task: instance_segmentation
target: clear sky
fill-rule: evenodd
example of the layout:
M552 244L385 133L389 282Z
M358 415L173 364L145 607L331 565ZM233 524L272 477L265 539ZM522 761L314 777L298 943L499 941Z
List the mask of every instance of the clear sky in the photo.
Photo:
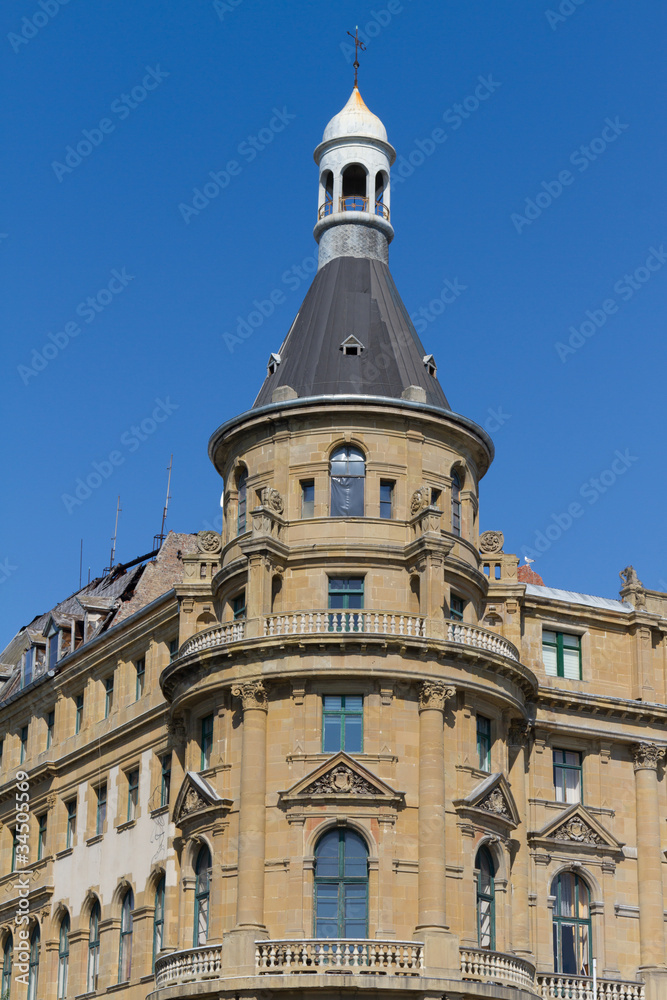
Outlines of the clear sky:
M603 0L393 0L320 2L240 0L88 3L79 0L20 0L3 6L0 37L7 87L0 248L4 271L4 485L0 571L3 645L19 627L78 588L80 538L84 540L84 580L107 566L117 497L122 496L116 559L125 562L149 550L160 525L169 457L174 456L168 528L190 532L218 525L221 482L207 458L207 440L217 425L251 405L265 374L268 353L278 349L312 278L318 173L311 156L328 120L346 103L354 80L346 32L359 25L368 47L361 57L360 90L369 108L381 117L398 154L402 180L393 186L390 266L453 408L489 429L497 456L481 487L481 528L503 530L506 550L536 556L534 567L550 586L615 597L619 570L632 562L646 587L667 590L664 438L667 254L664 184L665 6L657 0L621 4Z

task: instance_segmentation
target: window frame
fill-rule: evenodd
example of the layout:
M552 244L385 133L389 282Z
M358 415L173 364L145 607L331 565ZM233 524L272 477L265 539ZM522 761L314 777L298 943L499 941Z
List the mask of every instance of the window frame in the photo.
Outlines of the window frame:
M155 961L164 944L165 891L166 883L165 876L162 874L157 883L155 889L154 904L153 927L152 958L152 971L155 972ZM159 939L159 948L157 946Z
M364 609L365 593L365 575L357 576L340 576L328 575L327 580L327 602L329 614L329 620L328 631L336 631L340 632L357 631L361 625L360 617ZM361 599L358 607L350 604L350 597ZM334 581L340 581L344 586L335 587L331 586ZM355 581L359 581L360 585L356 588L348 585ZM341 600L341 604L332 603L332 597L334 601Z
M345 886L363 885L365 889L365 933L362 937L367 939L369 935L369 854L368 845L359 832L346 826L326 830L318 839L314 852L313 907L313 937L322 941L344 938L345 934L340 933L341 929L346 931L344 905L346 901ZM337 921L338 933L335 938L326 938L318 934L318 924L320 920L318 915L319 887L337 885ZM366 856L366 872L364 876L351 876L345 874L345 837L358 839L364 847ZM338 872L336 876L318 875L318 852L323 841L333 834L338 834Z
M449 611L449 619L453 621L462 622L464 621L464 617L466 605L466 601L458 595L454 593L450 594ZM459 607L455 607L455 602L461 606Z
M96 899L91 909L89 917L88 954L87 971L87 992L97 992L99 981L100 939L99 925L101 918L101 908L98 900Z
M37 816L38 830L37 861L41 861L44 856L46 845L48 813L44 812Z
M104 829L106 821L107 803L107 782L105 781L98 785L95 789L96 799L96 836L100 836L104 834Z
M322 699L322 753L335 754L341 751L351 754L363 754L364 738L364 700L363 695L338 694L323 694ZM360 749L347 749L345 745L345 725L347 718L359 718L361 723L360 732ZM340 733L339 746L335 749L329 749L325 748L326 728L326 720L328 719L336 718L340 720ZM340 698L342 704L337 711L332 708L326 709L326 698ZM347 709L345 702L346 698L359 698L362 706L358 709Z
M66 849L72 848L76 837L77 817L77 808L78 804L76 796L64 802L67 811L66 828Z
M75 708L75 735L78 735L81 731L83 723L84 703L85 703L84 692L80 692L74 696Z
M247 606L246 605L246 591L245 588L240 591L232 598L230 603L233 617L233 621L244 620L246 617Z
M126 772L127 788L127 822L132 822L136 820L138 812L139 800L139 782L140 772L138 767Z
M363 450L356 445L347 442L337 445L331 452L329 458L329 517L345 518L366 517L366 490L367 456ZM333 482L342 479L362 479L361 513L333 513ZM349 471L334 474L333 469L335 463L349 467L360 466L364 470L359 474L350 474Z
M108 719L113 709L114 687L114 675L113 673L104 678L105 698L104 719Z
M134 896L131 888L128 888L124 894L121 907L118 972L118 984L131 982L132 962L133 923ZM123 974L127 971L127 975Z
M24 726L20 727L19 737L20 741L20 764L23 764L28 754L29 724Z
M10 997L11 993L13 957L13 935L11 931L8 931L3 944L3 959L2 970L1 997Z
M542 662L545 673L548 676L571 680L583 680L582 633L574 631L558 631L562 626L555 627L543 622L541 638L542 644ZM579 674L577 678L565 676L564 649L573 650L578 648L579 668ZM545 647L556 650L556 673L549 672L544 658L544 651ZM563 642L563 636L577 638L577 647L570 645L566 646ZM544 639L545 633L552 633L556 635L556 643Z
M451 474L451 533L458 537L462 537L462 520L461 515L462 511L461 500L461 494L462 484L461 477L457 470L453 470Z
M201 718L200 723L200 771L204 771L210 769L213 746L214 715L210 714Z
M169 805L171 786L172 756L171 751L160 756L159 760L160 764L160 808L165 807Z
M484 771L486 773L491 773L492 722L490 718L479 713L476 713L476 741L478 762L479 770Z
M478 850L475 859L476 903L477 927L477 947L481 950L496 951L496 931L495 924L496 920L495 905L495 884L496 866L492 854L486 845L482 845ZM482 927L482 905L485 902L489 903L489 924L490 928L488 946L482 943L484 935ZM485 858L489 868L490 890L484 891L482 870L479 862L481 857Z
M194 867L195 875L195 897L193 935L193 947L199 947L205 945L208 939L210 912L210 889L212 858L211 853L207 845L202 845L198 852ZM200 940L200 915L202 911L204 905L206 922L203 941ZM203 861L207 858L208 864L204 867ZM206 880L205 885L202 877L205 873Z
M554 792L555 801L568 805L579 803L583 803L583 755L581 751L556 747L552 748ZM568 787L567 789L566 775L568 771L573 771L578 773L578 798L568 802L567 795ZM561 761L556 761L556 754L561 754L565 757L566 754L572 754L578 756L578 764L573 764L567 763L564 759ZM557 780L557 771L561 772L563 780L560 786ZM559 790L563 797L558 798Z
M561 975L589 976L592 964L593 954L591 911L591 893L590 888L586 882L578 873L568 869L563 869L552 880L550 888L550 894L554 900L552 914L554 972ZM587 942L588 962L587 966L582 966L572 973L562 971L562 927L569 924L574 925L575 929L577 946L577 966L582 955L578 954L580 943L579 931L581 927L587 927ZM562 880L565 875L574 879L573 910L576 915L570 917L562 915L558 912L561 902L561 892ZM578 917L581 895L579 886L583 886L586 893L586 905L589 917ZM581 968L586 968L583 973Z
M46 717L46 750L50 749L53 744L53 740L55 731L55 708L47 712Z
M136 673L135 696L135 702L139 701L143 695L145 690L146 658L145 655L134 661L134 665Z
M69 936L71 927L69 914L65 912L60 923L58 945L58 965L57 988L57 996L58 1000L65 1000L67 994L68 978L69 956Z
M380 518L390 520L394 519L394 505L396 480L380 479L380 490L379 513ZM389 495L387 499L383 497L383 490L388 490Z
M247 511L248 491L247 487L248 481L248 473L247 469L243 468L238 473L236 484L237 492L237 532L236 530L237 537L244 533L248 530L247 523Z
M41 939L39 924L35 923L30 934L29 943L30 943L27 1000L37 1000L37 994L39 982L40 949Z
M306 479L300 481L301 501L301 519L311 519L314 517L315 499L315 479ZM306 499L306 490L312 490L312 499Z

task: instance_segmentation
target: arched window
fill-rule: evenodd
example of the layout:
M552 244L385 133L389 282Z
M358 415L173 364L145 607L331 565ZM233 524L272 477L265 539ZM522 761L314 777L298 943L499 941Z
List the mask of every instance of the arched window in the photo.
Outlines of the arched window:
M359 449L346 444L332 452L330 463L331 494L330 517L364 517L364 509L365 456Z
M155 902L153 932L153 972L155 967L155 960L163 946L164 918L165 888L165 877L162 876L157 885L155 893Z
M366 938L368 934L368 851L364 840L355 832L342 828L337 828L324 834L317 844L315 855L315 919L314 936L318 938Z
M91 910L89 922L88 960L87 983L87 992L93 992L97 990L99 973L100 943L99 924L101 915L99 902L96 901Z
M2 983L1 992L2 998L9 998L11 993L12 975L13 945L13 938L11 933L7 933L3 947Z
M341 211L366 211L368 207L367 192L366 188L367 180L366 170L359 164L349 164L342 173L342 186Z
M30 935L29 968L28 987L27 1000L37 1000L38 980L39 976L40 932L39 927L36 923Z
M388 208L385 204L385 193L387 185L387 176L383 171L379 171L376 175L375 182L375 206L374 210L376 215L379 215L385 218L389 218L389 212Z
M128 889L123 899L121 910L120 943L119 952L119 965L118 982L125 982L130 980L131 974L132 948L133 919L132 912L134 905L133 890Z
M69 955L69 944L70 922L69 914L65 913L60 924L58 959L58 975L57 994L58 1000L64 1000L67 994Z
M238 500L237 515L237 534L240 535L246 531L247 511L247 485L248 473L244 469L239 475L237 481Z
M454 471L451 476L451 519L452 533L459 536L461 535L461 502L460 498L461 482L458 473Z
M198 853L195 868L196 881L195 890L194 937L194 947L206 944L208 932L211 856L207 846L202 846Z
M481 847L477 854L476 861L476 875L477 925L478 947L482 949L495 950L495 893L494 884L495 866L489 850L485 847Z
M323 192L323 202L320 209L319 218L323 218L333 213L333 174L331 170L327 170L322 173L321 181Z
M555 897L553 911L553 932L554 966L556 972L567 975L589 976L591 967L590 942L591 937L589 891L583 880L573 872L566 871L555 877L551 887L551 895Z

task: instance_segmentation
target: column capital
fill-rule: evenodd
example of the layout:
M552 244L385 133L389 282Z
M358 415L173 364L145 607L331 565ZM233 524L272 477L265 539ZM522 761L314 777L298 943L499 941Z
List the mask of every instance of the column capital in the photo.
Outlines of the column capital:
M240 699L242 704L242 708L244 712L253 709L268 712L268 700L266 690L262 681L240 683L232 687L232 695Z
M635 772L644 769L657 770L658 765L665 756L665 747L660 747L654 743L637 743L630 748L634 761L634 768Z
M515 719L510 722L508 732L508 742L510 746L517 747L523 747L527 746L533 726L533 723L527 720Z
M419 695L419 712L430 710L445 711L446 702L455 695L456 689L441 682L433 682L429 681L423 683L420 688Z

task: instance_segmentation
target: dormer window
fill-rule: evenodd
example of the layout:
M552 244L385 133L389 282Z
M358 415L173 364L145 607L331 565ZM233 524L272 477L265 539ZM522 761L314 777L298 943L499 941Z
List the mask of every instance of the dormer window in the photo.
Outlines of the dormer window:
M437 367L433 354L423 356L423 362L429 375L436 378L437 371Z
M33 675L33 651L34 647L30 646L23 654L22 675L22 687L26 687L31 683Z
M341 343L340 349L344 355L357 356L364 350L364 346L357 338L351 335Z
M279 364L281 363L281 355L276 353L271 353L268 363L267 367L269 376L275 373Z
M48 669L54 669L60 654L59 643L60 631L54 625L48 634Z

